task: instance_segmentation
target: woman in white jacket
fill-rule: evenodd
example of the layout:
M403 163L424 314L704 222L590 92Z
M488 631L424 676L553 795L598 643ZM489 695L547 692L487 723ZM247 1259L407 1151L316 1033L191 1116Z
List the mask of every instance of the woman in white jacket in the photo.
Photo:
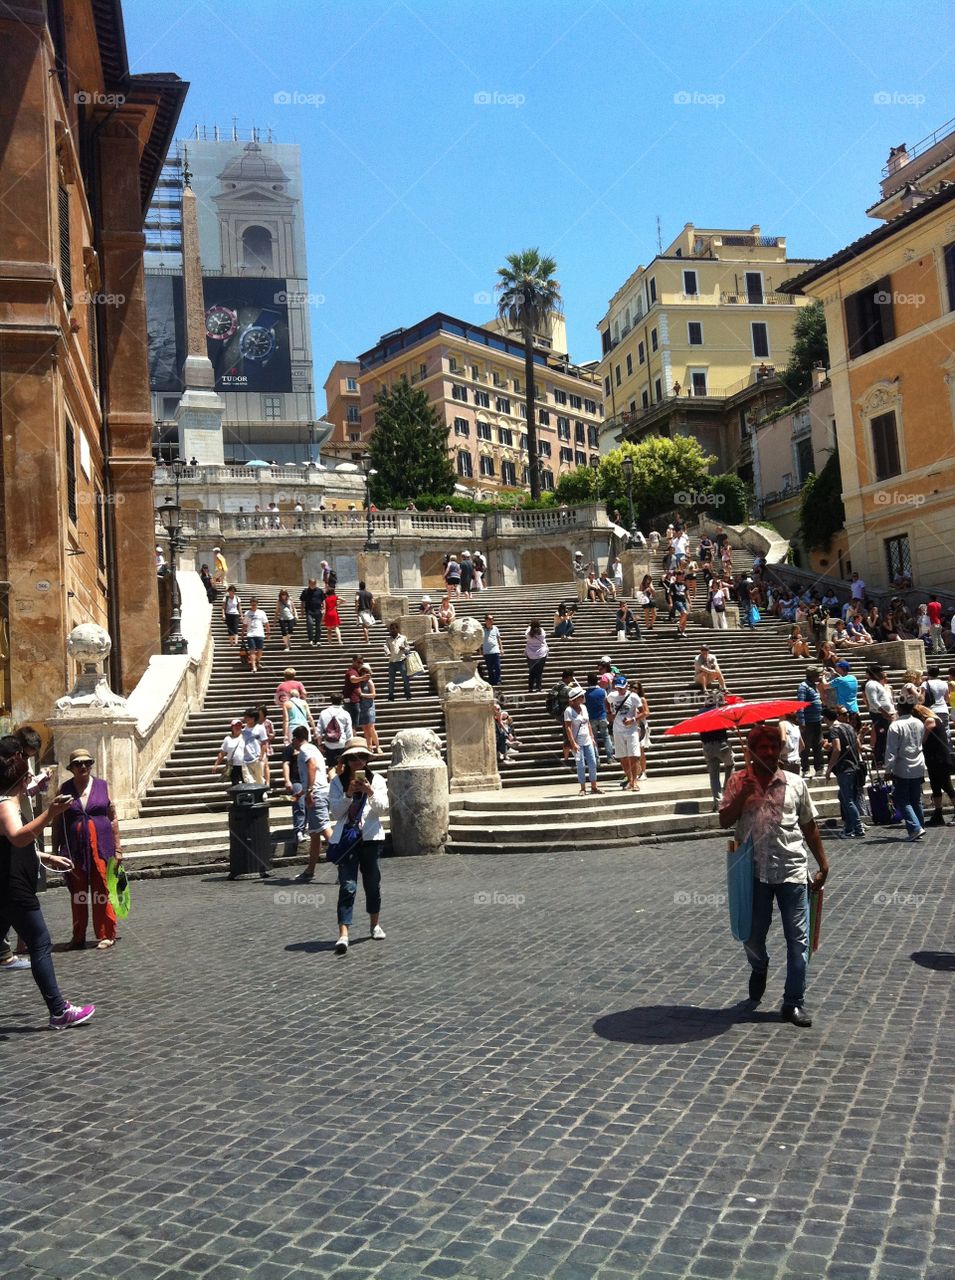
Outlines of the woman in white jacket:
M389 800L385 781L369 769L370 752L363 738L352 737L340 757L341 772L333 777L329 790L329 812L335 826L330 844L338 843L347 824L357 822L361 835L337 865L339 890L337 910L339 934L334 953L347 955L358 877L360 871L370 920L371 938L384 941L386 935L379 922L381 905L379 860L384 834L380 816L388 811Z

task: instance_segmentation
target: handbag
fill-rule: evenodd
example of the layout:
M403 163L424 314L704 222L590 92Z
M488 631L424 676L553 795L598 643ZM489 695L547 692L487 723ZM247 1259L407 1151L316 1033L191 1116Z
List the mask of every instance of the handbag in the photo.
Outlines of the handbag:
M341 834L338 841L328 844L326 848L326 856L327 862L333 865L338 865L351 851L361 839L362 830L361 825L361 817L366 798L363 794L353 816L349 816L344 823Z
M408 651L406 659L406 667L409 677L419 674L424 670L424 663L419 653L412 649Z

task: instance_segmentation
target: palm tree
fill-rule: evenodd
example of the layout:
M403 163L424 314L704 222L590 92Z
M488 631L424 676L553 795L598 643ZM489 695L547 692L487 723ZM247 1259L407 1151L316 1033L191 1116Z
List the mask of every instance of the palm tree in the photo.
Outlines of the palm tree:
M555 259L541 256L536 248L506 256L506 266L498 268L498 315L509 330L522 334L525 356L526 429L528 444L530 489L532 500L540 499L541 485L535 410L534 336L546 332L550 318L560 313L562 302L559 282L553 277L557 267Z

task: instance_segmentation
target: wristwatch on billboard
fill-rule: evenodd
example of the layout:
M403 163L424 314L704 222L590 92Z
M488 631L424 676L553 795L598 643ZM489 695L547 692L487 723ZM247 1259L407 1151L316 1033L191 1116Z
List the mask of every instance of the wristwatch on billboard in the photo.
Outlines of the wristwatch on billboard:
M238 317L236 312L223 304L216 304L206 309L205 316L206 334L208 339L218 341L226 341L234 335L238 327Z
M263 309L255 321L241 332L239 340L239 350L242 357L251 361L262 362L268 359L276 349L277 342L274 327L282 318L281 314L274 311Z

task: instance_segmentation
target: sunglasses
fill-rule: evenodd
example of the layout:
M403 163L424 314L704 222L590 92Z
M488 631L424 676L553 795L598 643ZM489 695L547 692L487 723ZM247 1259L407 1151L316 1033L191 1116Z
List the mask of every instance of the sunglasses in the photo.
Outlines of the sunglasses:
M87 770L92 768L93 762L91 761L78 761L69 766L70 769L80 769Z

